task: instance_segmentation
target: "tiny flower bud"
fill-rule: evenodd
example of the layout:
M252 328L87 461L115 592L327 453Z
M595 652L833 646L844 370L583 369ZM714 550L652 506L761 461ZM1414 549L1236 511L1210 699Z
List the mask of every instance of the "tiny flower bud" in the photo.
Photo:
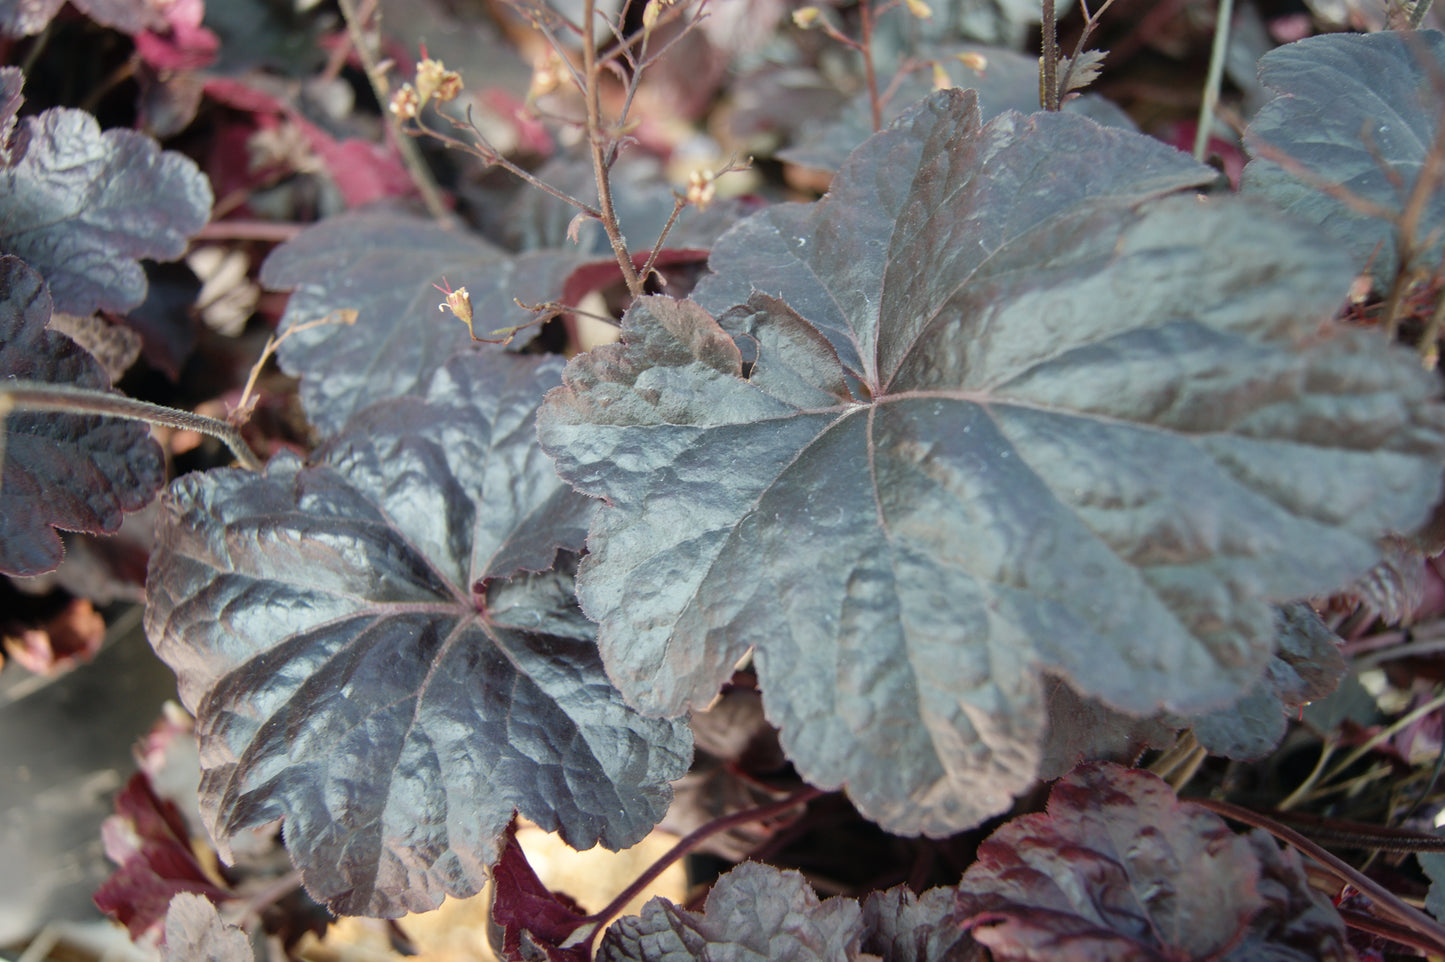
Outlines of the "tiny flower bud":
M715 199L715 179L712 172L703 170L695 170L690 173L688 186L686 192L686 199L700 211L705 211Z
M954 55L965 66L982 76L986 70L988 63L987 59L984 55L974 52L967 52Z
M821 12L817 6L805 6L793 12L792 17L794 25L802 29L811 29L819 17Z
M655 26L661 15L663 8L670 5L669 0L648 0L643 12L642 23L644 31L651 31Z
M528 96L530 102L553 92L561 86L562 80L562 64L559 56L555 51L551 51L546 57L534 65Z
M905 0L906 5L911 15L919 19L931 19L932 15L931 8L921 0Z
M410 83L406 83L393 94L389 106L390 111L403 122L416 118L421 105L421 101L416 90Z
M945 90L954 87L955 85L947 72L939 62L935 61L932 63L933 81L933 86L935 90Z
M447 70L443 62L428 58L417 63L416 82L417 92L422 106L434 97L440 102L445 102L455 98L462 90L462 83L459 73Z
M468 290L465 286L452 290L444 276L441 285L434 284L433 287L445 295L446 300L437 306L439 311L450 311L467 326L473 340L477 340L476 336L472 330L472 307Z

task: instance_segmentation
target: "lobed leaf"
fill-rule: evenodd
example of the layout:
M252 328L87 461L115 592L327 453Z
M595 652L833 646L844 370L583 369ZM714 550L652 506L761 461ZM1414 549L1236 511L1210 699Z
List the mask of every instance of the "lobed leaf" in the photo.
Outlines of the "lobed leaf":
M695 304L644 299L624 317L623 342L574 359L539 416L539 436L564 479L604 502L592 526L578 588L612 678L632 705L665 716L706 704L750 649L770 716L801 775L822 788L845 786L861 811L895 833L950 834L1004 810L1035 779L1044 725L1044 671L1128 714L1197 714L1237 700L1263 675L1275 637L1272 603L1326 591L1348 582L1378 559L1381 534L1421 524L1439 492L1445 428L1434 381L1407 355L1374 336L1329 323L1350 275L1347 259L1308 231L1247 202L1164 195L1212 180L1213 172L1153 140L1064 114L1004 115L982 126L974 95L946 90L862 146L818 205L776 207L741 224L719 243Z
M254 962L256 956L243 930L223 922L214 904L202 896L193 894L178 894L172 899L165 917L165 938L162 951L163 962Z
M685 725L642 718L626 707L603 673L590 625L576 609L568 551L580 549L592 506L559 483L534 440L533 419L544 390L557 382L561 362L489 352L461 354L444 365L421 397L393 398L363 410L306 465L290 455L274 459L264 475L226 469L182 478L167 493L148 580L147 631L158 653L176 670L184 703L196 714L203 761L202 811L224 857L232 833L284 816L286 844L312 894L339 913L389 916L436 907L444 895L473 895L499 854L499 838L515 809L580 850L597 843L620 849L641 839L666 810L670 781L686 769L689 745Z
M57 529L111 534L119 529L125 512L138 510L149 503L165 478L162 453L144 424L121 419L44 412L16 413L3 417L3 459L0 463L0 572L31 577L57 568L65 553ZM46 330L53 306L42 278L15 256L0 256L0 378L59 383L94 389L107 389L110 383L97 361L65 335Z
M1148 773L1109 765L1085 765L1055 784L1045 813L1024 816L1007 823L979 847L978 858L959 883L955 914L997 962L1047 959L1051 962L1189 960L1304 962L1353 959L1342 920L1325 896L1312 890L1295 853L1284 853L1264 831L1235 836L1217 815L1178 800L1165 782Z
M0 250L19 256L44 275L58 311L85 316L101 310L123 313L144 301L147 287L140 259L175 259L183 254L190 238L206 224L213 201L209 183L189 157L160 149L154 140L137 132L118 128L102 132L94 117L81 110L56 108L22 119L4 145L6 164L0 171ZM19 108L18 97L7 97L4 120L10 123L10 103Z
M954 86L976 91L983 121L1009 110L1031 113L1039 107L1039 59L1002 48L963 44L933 50L933 61ZM805 123L795 143L777 153L782 160L812 168L835 172L846 162L850 153L873 134L871 107L866 91L857 94L837 115L820 122ZM933 73L910 62L903 67L910 72L889 82L892 92L883 110L884 123L889 123L934 91ZM1111 102L1091 93L1068 100L1061 109L1095 120L1101 124L1131 131L1135 126L1127 114ZM981 70L966 65L960 58L983 61Z
M834 962L865 959L859 944L864 933L858 903L840 897L821 902L800 873L780 871L757 863L743 863L720 878L709 894L702 914L688 911L658 897L645 904L640 915L626 917L613 924L604 935L598 950L598 962L680 962L691 959L713 962L749 962L763 958L772 962Z
M1245 144L1256 155L1245 167L1241 190L1263 196L1278 206L1314 224L1352 252L1357 270L1366 270L1387 285L1402 266L1396 224L1351 207L1348 202L1321 189L1322 184L1344 189L1364 200L1397 212L1422 171L1438 136L1445 99L1438 81L1445 69L1445 33L1423 30L1407 33L1335 34L1313 37L1274 49L1259 60L1260 81L1277 95L1257 113L1246 132ZM1413 244L1420 264L1432 267L1439 262L1445 239L1435 227L1445 221L1445 192L1437 182L1426 203ZM1308 174L1283 165L1260 148L1282 154Z
M288 337L278 348L278 358L286 372L302 378L301 395L309 420L326 434L336 433L351 415L378 399L424 393L432 373L454 354L475 347L463 322L437 308L445 297L433 287L445 277L451 286L469 288L477 336L531 320L534 315L513 303L537 304L557 297L568 274L582 259L562 251L541 251L512 257L475 236L390 209L379 208L331 217L274 250L262 265L261 282L270 288L295 288L281 322L281 330L319 319L340 308L359 312L353 326L319 326ZM536 333L534 328L521 331L515 343L524 345Z

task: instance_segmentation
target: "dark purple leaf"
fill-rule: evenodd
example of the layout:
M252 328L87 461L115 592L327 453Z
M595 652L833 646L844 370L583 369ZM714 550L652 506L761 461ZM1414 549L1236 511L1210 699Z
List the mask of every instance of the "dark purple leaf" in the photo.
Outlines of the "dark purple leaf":
M96 907L125 925L135 940L167 920L167 908L178 893L192 893L210 900L224 900L233 894L217 886L206 874L193 851L183 817L174 803L156 794L146 773L136 773L115 798L116 813L101 826L107 856L118 866L95 893Z
M870 894L862 905L863 920L866 933L862 945L863 950L881 958L885 962L984 962L986 957L982 949L966 932L958 916L956 895L952 889L939 888L917 895L905 887L899 887Z
M1086 962L1181 962L1185 960L1301 962L1350 959L1343 923L1324 895L1311 890L1296 855L1282 852L1265 832L1235 836L1217 815L1178 800L1165 782L1146 772L1100 764L1084 766L1055 784L1046 812L1016 818L988 838L958 886L957 916L967 920L975 939L987 946L996 962Z
M507 960L527 958L524 952L541 951L549 962L589 962L589 953L580 945L569 945L574 932L587 921L587 913L568 896L548 890L532 869L521 847L516 841L514 825L507 831L501 856L493 871L495 887L491 909L491 923L501 929L501 956Z
M532 433L536 406L561 369L558 361L487 351L456 356L435 375L425 396L385 400L362 411L306 465L290 456L275 458L264 475L229 469L184 477L167 493L148 582L147 631L158 652L177 671L183 700L197 716L203 757L202 810L224 856L232 833L284 816L285 841L311 893L340 913L392 916L435 907L444 895L472 895L500 853L498 839L515 809L576 847L633 845L663 816L670 792L666 783L685 770L689 746L685 726L636 716L606 679L589 625L576 608L568 553L552 568L558 549L580 549L592 506L558 482Z
M73 0L75 6L97 22L129 34L148 28L161 29L165 22L152 0ZM36 34L45 28L64 4L65 0L0 0L0 32L12 37L21 37Z
M165 477L161 453L144 424L121 419L47 413L13 413L4 419L4 459L0 466L0 572L30 577L57 568L64 553L58 529L108 534L119 529L125 512L140 509L152 499ZM51 314L51 299L41 278L16 257L0 256L0 378L50 382L104 390L109 384L98 362L67 337L45 329Z
M541 439L567 481L602 500L578 586L614 683L644 712L672 715L706 704L751 647L770 717L803 778L824 789L845 786L861 811L895 833L949 834L1004 810L1034 779L1044 725L1043 671L1124 712L1197 714L1237 700L1264 674L1275 636L1271 604L1344 585L1377 559L1381 534L1421 524L1440 490L1445 431L1435 383L1410 356L1371 334L1329 324L1351 275L1345 258L1307 230L1238 200L1159 196L1213 179L1213 172L1151 139L1063 114L1003 115L982 127L973 94L942 92L858 150L819 204L779 206L746 221L720 240L696 297L727 329L696 304L644 299L624 317L623 342L575 359L538 419Z
M1005 49L968 44L950 47L936 52L934 59L956 86L976 91L983 120L989 120L1008 109L1030 114L1039 109L1039 59ZM796 143L778 153L779 158L806 167L835 172L847 159L848 155L873 133L870 102L866 92L858 95L836 116L806 125ZM909 64L910 73L899 80L883 111L884 123L890 123L934 90L934 75L926 65ZM1135 125L1121 109L1098 95L1086 94L1068 101L1062 109L1110 126L1133 130ZM985 65L980 72L960 61L959 56L981 59Z
M445 296L434 288L444 277L450 286L469 290L477 336L529 321L534 315L513 303L538 304L558 297L566 276L582 259L570 252L542 251L513 257L462 230L448 230L430 221L382 208L328 218L272 252L262 267L261 283L273 288L295 288L281 323L282 329L321 318L339 308L359 311L354 326L321 326L290 336L277 351L284 370L303 379L301 394L309 419L326 434L335 433L351 414L382 398L424 393L433 372L454 354L475 348L465 325L450 313L437 310ZM525 344L536 332L533 327L520 332L514 344Z
M19 256L45 276L57 310L84 315L103 310L122 313L145 300L147 282L139 259L175 259L185 251L189 238L207 223L213 198L208 181L188 157L160 149L153 139L131 130L117 129L102 132L94 117L80 110L57 108L21 120L6 148L9 162L0 177L0 250Z
M712 962L837 962L863 959L860 943L864 931L858 904L850 899L834 898L821 902L801 874L756 863L742 863L717 881L708 896L703 914L686 911L659 897L645 904L640 915L626 917L613 924L604 935L598 951L598 962L681 962L694 959Z
M165 917L165 937L162 953L163 962L255 962L256 957L245 933L239 928L225 924L213 904L199 895L182 894L174 896Z
M1403 196L1419 178L1438 129L1443 100L1437 80L1445 68L1445 35L1432 30L1407 33L1333 34L1310 38L1272 50L1259 61L1260 81L1278 95L1260 110L1246 132L1245 142L1255 155L1245 168L1242 190L1259 195L1320 228L1354 254L1355 266L1388 283L1400 268L1396 227L1390 221L1366 215L1260 153L1263 146L1284 154L1318 181L1344 187L1357 196L1392 210L1400 210ZM1445 221L1445 191L1437 185L1421 216L1415 242L1419 263L1433 267L1441 259L1442 239L1435 227Z

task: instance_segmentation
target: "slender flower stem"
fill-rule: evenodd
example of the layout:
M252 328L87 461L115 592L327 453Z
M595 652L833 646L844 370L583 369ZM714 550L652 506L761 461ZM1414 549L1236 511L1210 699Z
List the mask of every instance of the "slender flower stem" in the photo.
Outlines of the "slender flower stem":
M1043 0L1042 8L1041 63L1040 103L1044 110L1057 111L1059 107L1058 81L1057 72L1058 64L1057 21L1055 9L1055 0Z
M628 903L638 895L669 867L694 849L708 837L737 826L771 818L826 794L821 790L807 786L779 801L750 808L709 822L683 838L605 907L587 918L586 922L594 925L583 945L583 956L590 958L595 940L608 921L622 911Z
M224 442L242 466L253 471L263 470L264 465L246 443L236 428L220 420L143 401L108 392L66 385L16 380L0 382L0 414L10 410L62 412L81 415L94 415L118 417L202 433Z
M870 101L871 119L874 132L882 130L882 109L875 66L872 53L873 16L871 8L871 0L864 0L860 3L861 29L861 51Z
M1204 162L1209 133L1214 121L1214 113L1219 98L1232 20L1233 0L1219 0L1216 16L1215 30L1205 87L1199 113L1193 151L1196 160Z
M1409 16L1409 24L1412 28L1416 29L1420 28L1424 21L1424 19L1432 5L1432 0L1415 0Z
M643 296L645 292L643 281L632 260L618 223L610 183L610 166L607 159L602 126L601 95L601 69L597 60L595 20L597 15L596 0L585 0L583 13L582 38L583 71L587 86L583 92L586 109L586 132L598 195L600 217L629 290L634 298Z
M429 213L439 222L448 223L451 217L442 199L441 194L414 141L404 135L397 117L388 109L389 97L377 59L367 42L363 30L363 23L354 0L338 0L352 45L361 61L366 74L380 105L383 118L401 155L403 162Z

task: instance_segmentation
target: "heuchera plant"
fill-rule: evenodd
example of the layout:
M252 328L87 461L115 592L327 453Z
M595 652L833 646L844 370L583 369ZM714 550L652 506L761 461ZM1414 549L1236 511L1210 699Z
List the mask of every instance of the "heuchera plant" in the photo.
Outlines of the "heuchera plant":
M1251 158L1237 193L1210 166L1146 134L1087 86L1101 61L1082 48L1105 10L1085 11L1078 49L1059 52L1053 3L1043 4L1045 103L1032 113L1033 60L938 34L921 3L805 8L796 23L859 55L864 89L779 154L832 176L813 202L715 201L717 169L695 175L687 193L624 189L632 95L707 18L660 0L608 15L587 1L579 21L544 3L516 3L555 54L530 102L570 83L583 160L524 165L453 111L463 80L424 52L412 81L381 98L432 216L393 202L335 214L274 248L258 279L291 294L270 352L294 378L312 437L261 459L230 424L120 396L91 354L49 326L52 313L125 315L147 296L142 260L178 258L207 222L213 194L194 161L68 107L21 118L21 70L0 69L0 374L4 429L0 484L0 572L33 577L61 564L61 532L112 532L161 488L168 468L142 421L204 431L229 444L238 464L174 475L162 493L146 584L145 631L194 717L201 758L199 813L223 861L241 834L278 822L306 892L336 913L393 918L495 885L498 950L508 959L1350 959L1346 924L1439 954L1441 925L1267 818L1263 822L1372 899L1373 916L1343 916L1269 833L1237 834L1217 815L1260 820L1226 803L1182 800L1155 774L1102 761L1171 745L1243 759L1268 755L1301 705L1329 694L1346 668L1333 634L1306 600L1348 590L1408 538L1419 561L1445 469L1445 412L1435 365L1445 203L1445 36L1420 29L1316 37L1270 51L1259 64L1268 99L1243 136ZM613 924L539 883L513 837L518 814L580 848L632 846L659 824L699 745L726 756L704 715L721 693L752 688L799 785L703 827L669 858L730 827L791 813L835 791L886 834L946 838L1008 815L945 886L921 893L902 885L822 901L799 873L741 863L692 908L661 901ZM213 908L232 897L187 856L183 822L142 780L126 790L146 821L102 901L139 932L161 922L169 958L251 959L252 948ZM531 183L506 211L531 226L473 234L448 212L407 135L502 167ZM193 10L179 30L94 1L81 10L126 32L200 38ZM210 79L220 103L276 117L294 108L239 81ZM564 360L559 347L612 300L617 340ZM362 13L342 0L348 40L382 93ZM0 5L0 27L21 35L44 27L54 10ZM918 21L917 57L896 55L885 23ZM621 116L605 115L604 77L623 89Z

